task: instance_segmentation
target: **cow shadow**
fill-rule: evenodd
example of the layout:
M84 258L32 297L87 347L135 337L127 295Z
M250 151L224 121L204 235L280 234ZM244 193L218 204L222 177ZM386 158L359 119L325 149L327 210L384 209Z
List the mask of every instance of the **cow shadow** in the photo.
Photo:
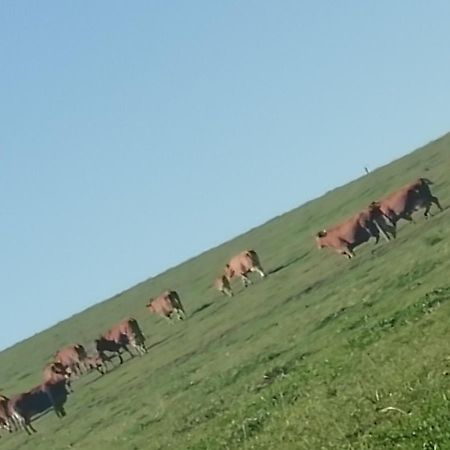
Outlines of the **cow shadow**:
M306 258L310 253L310 251L307 251L292 259L283 264L280 265L273 269L268 272L268 275L271 275L277 273Z
M214 302L210 302L202 305L195 309L190 315L191 317L194 316L199 313L210 307L213 303Z

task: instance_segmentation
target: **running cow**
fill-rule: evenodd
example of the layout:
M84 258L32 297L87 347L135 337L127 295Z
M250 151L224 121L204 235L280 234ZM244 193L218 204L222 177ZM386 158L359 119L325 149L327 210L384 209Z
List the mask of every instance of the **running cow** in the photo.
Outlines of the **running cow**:
M157 297L155 298L150 298L148 303L146 306L151 313L162 316L168 320L172 323L172 319L174 314L176 314L179 320L185 319L185 311L179 296L177 292L173 290L166 290Z
M257 272L262 277L267 277L261 265L259 258L257 254L254 250L245 250L231 259L225 267L224 272L224 276L231 282L232 279L236 277L240 277L243 283L244 287L247 287L251 282L247 275L251 272Z
M87 354L85 348L80 344L73 345L69 345L59 350L55 355L55 361L59 362L66 366L70 368L73 373L78 376L87 371L87 366L86 362Z
M131 357L134 357L133 353L129 350L128 345L129 344L136 349L138 353L142 354L148 352L145 343L145 338L135 318L128 318L113 327L104 334L95 340L96 349L99 355L104 361L108 359L104 352L109 352L116 353L121 364L123 363L123 359L121 355L121 351L124 350L128 352Z
M49 372L45 372L44 379L48 378L44 383L40 384L29 391L12 397L8 403L8 414L14 422L18 428L22 428L29 434L37 431L31 424L32 417L44 412L52 407L58 417L62 417L66 415L64 407L68 394L66 384L71 375L60 367L56 368L50 368Z
M432 194L429 186L433 184L429 179L424 178L420 178L393 192L383 199L377 202L374 202L370 205L378 204L383 214L392 224L395 227L398 221L402 219L413 222L412 214L421 209L425 209L424 215L427 219L430 214L430 209L433 203L442 211L443 209L437 197Z
M224 295L231 297L233 296L233 292L232 291L229 279L224 275L221 276L215 279L214 283L214 287L220 292Z
M321 231L316 234L316 244L319 249L327 247L332 249L350 259L354 257L355 255L353 250L358 246L370 240L373 236L378 244L380 233L386 240L390 239L389 235L390 231L395 238L392 228L385 221L378 205L372 204L370 207L356 214L344 222L329 229Z
M9 414L8 407L10 399L6 396L0 395L0 428L2 428L10 432L12 432L15 427L14 421L13 420Z

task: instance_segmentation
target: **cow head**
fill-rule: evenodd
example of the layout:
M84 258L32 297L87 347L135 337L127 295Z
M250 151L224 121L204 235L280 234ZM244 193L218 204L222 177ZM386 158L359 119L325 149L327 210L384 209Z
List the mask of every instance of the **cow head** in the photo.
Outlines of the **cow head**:
M323 231L319 231L316 235L316 243L319 250L323 248L324 247L322 243L322 238L323 238L327 236L327 231L325 230L321 230Z
M66 380L69 384L71 378L72 372L70 368L66 366L59 362L54 362L45 367L44 373L44 377L45 381L55 381Z
M378 201L372 201L369 205L368 209L370 213L380 213L381 211L381 203Z

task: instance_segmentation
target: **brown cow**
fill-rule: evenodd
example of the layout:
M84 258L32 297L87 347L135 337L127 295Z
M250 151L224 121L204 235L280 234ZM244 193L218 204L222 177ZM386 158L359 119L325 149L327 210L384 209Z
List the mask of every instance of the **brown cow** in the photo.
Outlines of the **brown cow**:
M180 321L181 320L185 319L185 311L182 304L177 292L173 290L166 290L155 298L150 298L148 303L146 306L151 313L159 315L165 318L172 323L173 314L175 313Z
M80 344L73 345L69 345L59 350L55 355L55 361L59 362L66 366L70 368L73 373L78 376L82 375L83 372L87 371L87 366L85 362L87 355L85 348Z
M371 237L375 237L377 244L381 233L389 241L388 231L392 232L391 228L383 219L379 207L373 203L370 207L356 214L342 223L327 230L323 230L316 234L316 242L319 249L326 247L334 249L340 254L344 255L350 259L355 256L353 250L359 245L368 241Z
M240 277L245 287L252 283L250 279L246 276L250 272L258 272L261 277L266 277L257 254L254 250L245 250L231 259L227 265L225 266L224 273L227 279L231 281L235 277Z
M214 283L214 287L220 292L224 295L231 297L233 296L233 292L232 291L229 279L224 275L221 276L215 279Z
M17 425L25 430L29 434L36 431L31 424L31 418L36 415L46 411L46 410L52 407L58 417L62 417L66 415L64 407L68 395L66 385L69 375L66 373L59 373L51 369L47 374L51 378L27 392L13 396L8 403L8 415L13 418Z
M124 362L121 354L122 349L128 352L132 358L134 356L128 348L128 344L130 344L141 354L148 352L145 343L145 338L135 318L128 318L117 324L110 329L104 334L97 339L95 341L96 350L102 359L108 359L104 352L104 351L116 353L121 364Z
M437 197L432 194L429 185L433 184L429 179L423 178L419 178L391 193L383 199L377 202L374 202L370 205L378 204L385 217L387 217L394 227L399 220L402 219L413 222L412 214L420 209L425 208L424 215L427 219L430 214L430 209L433 203L442 211L443 209Z
M12 433L13 429L16 429L15 423L11 416L10 416L8 408L9 401L10 401L8 397L1 395L0 396L0 428L2 428Z

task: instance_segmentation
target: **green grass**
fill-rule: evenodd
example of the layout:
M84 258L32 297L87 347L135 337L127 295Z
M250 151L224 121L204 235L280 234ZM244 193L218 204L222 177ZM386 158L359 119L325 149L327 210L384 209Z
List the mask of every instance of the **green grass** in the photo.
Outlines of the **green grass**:
M27 389L40 381L42 367L58 347L73 342L88 344L100 332L127 315L135 315L153 347L145 357L132 359L103 377L91 374L74 383L75 393L67 400L67 417L60 420L51 412L34 424L40 432L30 438L21 433L1 438L1 449L175 449L186 450L239 449L346 449L351 450L450 449L450 367L449 318L450 314L449 213L447 209L426 221L420 212L416 214L417 224L402 223L396 241L366 244L356 249L357 257L350 261L326 249L317 251L313 237L316 232L344 218L393 189L422 175L436 182L432 188L445 207L450 204L450 135L446 135L409 155L275 219L189 261L89 309L5 351L0 354L0 385L6 396ZM266 270L271 273L264 281L253 275L254 284L244 291L238 282L234 285L237 295L229 300L213 290L212 282L230 256L247 247L256 249ZM168 287L179 291L189 318L173 326L145 312L146 299Z

